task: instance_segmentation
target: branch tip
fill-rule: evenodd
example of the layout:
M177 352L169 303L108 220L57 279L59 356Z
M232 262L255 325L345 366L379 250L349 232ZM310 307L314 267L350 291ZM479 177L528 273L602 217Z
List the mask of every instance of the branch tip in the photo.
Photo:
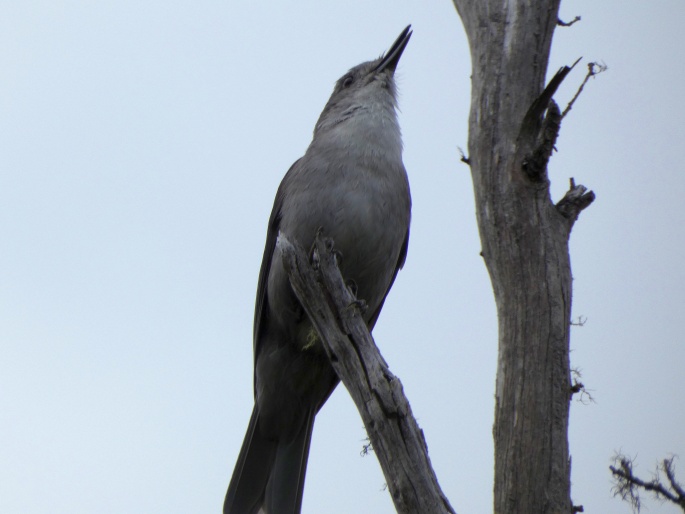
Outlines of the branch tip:
M465 155L465 153L461 147L457 147L460 153L461 157L460 161L470 166L471 165L470 158Z
M568 22L565 22L558 18L557 21L557 25L560 26L565 27L569 27L576 23L576 22L581 21L581 17L579 16L575 16L575 18Z
M577 219L581 211L588 207L595 199L595 195L593 191L588 191L586 187L582 185L576 185L575 180L570 177L570 188L564 196L556 205L557 210L572 223Z
M571 109L581 93L585 85L591 77L593 77L607 70L608 66L603 63L590 62L588 65L588 72L585 77L583 81L579 87L577 91L561 115L562 119L566 116ZM573 66L579 62L581 58L579 58Z

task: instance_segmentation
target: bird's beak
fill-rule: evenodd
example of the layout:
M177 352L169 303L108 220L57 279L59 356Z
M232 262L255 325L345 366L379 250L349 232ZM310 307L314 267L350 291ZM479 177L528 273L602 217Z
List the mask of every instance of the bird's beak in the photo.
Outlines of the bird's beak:
M408 25L402 32L385 55L384 55L374 71L379 72L388 69L394 74L396 67L403 52L409 41L412 34L411 25Z

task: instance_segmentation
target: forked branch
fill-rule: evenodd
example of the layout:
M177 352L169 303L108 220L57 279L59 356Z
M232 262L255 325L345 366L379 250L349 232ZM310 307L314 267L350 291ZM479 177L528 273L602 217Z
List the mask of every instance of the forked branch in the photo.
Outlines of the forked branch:
M685 490L675 477L674 457L663 460L651 480L647 481L635 476L633 470L633 460L623 455L616 455L615 460L616 466L609 466L614 478L615 484L613 490L615 496L619 496L632 505L634 511L639 513L641 508L640 490L651 492L658 500L670 502L678 506L685 512ZM660 471L666 475L666 481L662 480L660 476Z

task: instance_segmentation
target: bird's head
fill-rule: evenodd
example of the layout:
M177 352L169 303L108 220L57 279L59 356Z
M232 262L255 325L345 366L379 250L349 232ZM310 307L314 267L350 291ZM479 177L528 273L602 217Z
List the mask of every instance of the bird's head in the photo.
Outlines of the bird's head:
M319 118L314 131L315 136L321 131L338 124L357 115L380 108L394 110L396 103L396 89L394 75L398 62L412 35L411 26L407 26L399 36L388 51L376 60L363 63L352 68L338 80L331 96Z

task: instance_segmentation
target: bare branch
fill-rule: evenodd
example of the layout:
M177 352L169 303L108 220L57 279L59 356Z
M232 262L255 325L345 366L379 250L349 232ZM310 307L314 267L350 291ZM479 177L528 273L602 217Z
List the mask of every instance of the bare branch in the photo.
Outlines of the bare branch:
M572 320L570 323L571 326L574 326L583 327L587 321L587 317L583 317L581 314L578 318L579 319L575 322Z
M615 484L612 490L615 496L620 496L622 500L630 503L635 513L640 513L641 505L639 494L633 481L632 465L633 461L624 456L616 455L615 460L619 467L610 466L610 469L615 479Z
M588 207L595 199L595 195L593 191L588 191L586 187L582 185L576 185L574 179L570 177L570 188L565 195L556 205L557 210L573 224L578 217L581 211Z
M580 380L582 376L580 368L572 368L571 372L573 379L573 384L571 388L571 395L575 394L580 393L578 400L581 404L587 405L591 403L597 403L591 393Z
M457 147L460 153L461 157L461 161L470 166L471 163L469 158L465 155L465 153L461 147Z
M581 16L576 16L574 19L569 22L565 22L558 18L557 21L557 25L563 27L569 27L581 20Z
M566 116L581 93L585 85L589 80L592 77L606 71L609 67L605 64L601 64L593 62L588 63L588 72L576 93L567 106L561 115L562 120Z
M685 491L682 485L677 482L675 478L675 471L673 462L675 457L671 457L670 459L664 459L663 464L663 469L670 483L670 487L675 491L680 498L685 498Z
M387 482L397 512L403 514L454 514L454 510L440 488L431 465L424 436L415 419L399 379L392 374L371 337L360 311L360 304L340 274L332 241L317 234L312 252L312 265L308 260L304 251L290 243L281 233L276 243L284 255L292 288L315 328L333 367L350 394L359 411Z
M646 481L634 476L633 467L634 460L623 455L617 454L614 460L618 466L609 466L614 478L615 484L613 488L614 496L619 496L632 505L634 512L639 513L641 508L640 489L650 492L660 501L668 501L678 506L685 512L685 495L682 486L676 481L673 463L674 457L664 460L657 469L651 481ZM664 471L669 481L666 485L661 481L659 474L660 469Z
M562 117L558 106L552 97L565 78L572 70L580 60L579 58L573 65L560 68L550 81L542 92L531 105L522 121L518 138L520 142L526 140L531 136L535 143L532 151L524 156L521 163L523 171L532 182L541 183L547 181L547 165L554 149L560 129ZM542 114L546 115L540 124Z
M530 107L525 115L521 126L519 138L530 131L537 131L539 127L539 120L542 115L549 107L554 94L563 81L580 60L580 58L570 66L562 66L548 83L540 95L535 100Z
M361 452L360 450L360 454L363 458L364 457L368 455L374 451L371 443L369 438L368 437L364 439L364 443Z

